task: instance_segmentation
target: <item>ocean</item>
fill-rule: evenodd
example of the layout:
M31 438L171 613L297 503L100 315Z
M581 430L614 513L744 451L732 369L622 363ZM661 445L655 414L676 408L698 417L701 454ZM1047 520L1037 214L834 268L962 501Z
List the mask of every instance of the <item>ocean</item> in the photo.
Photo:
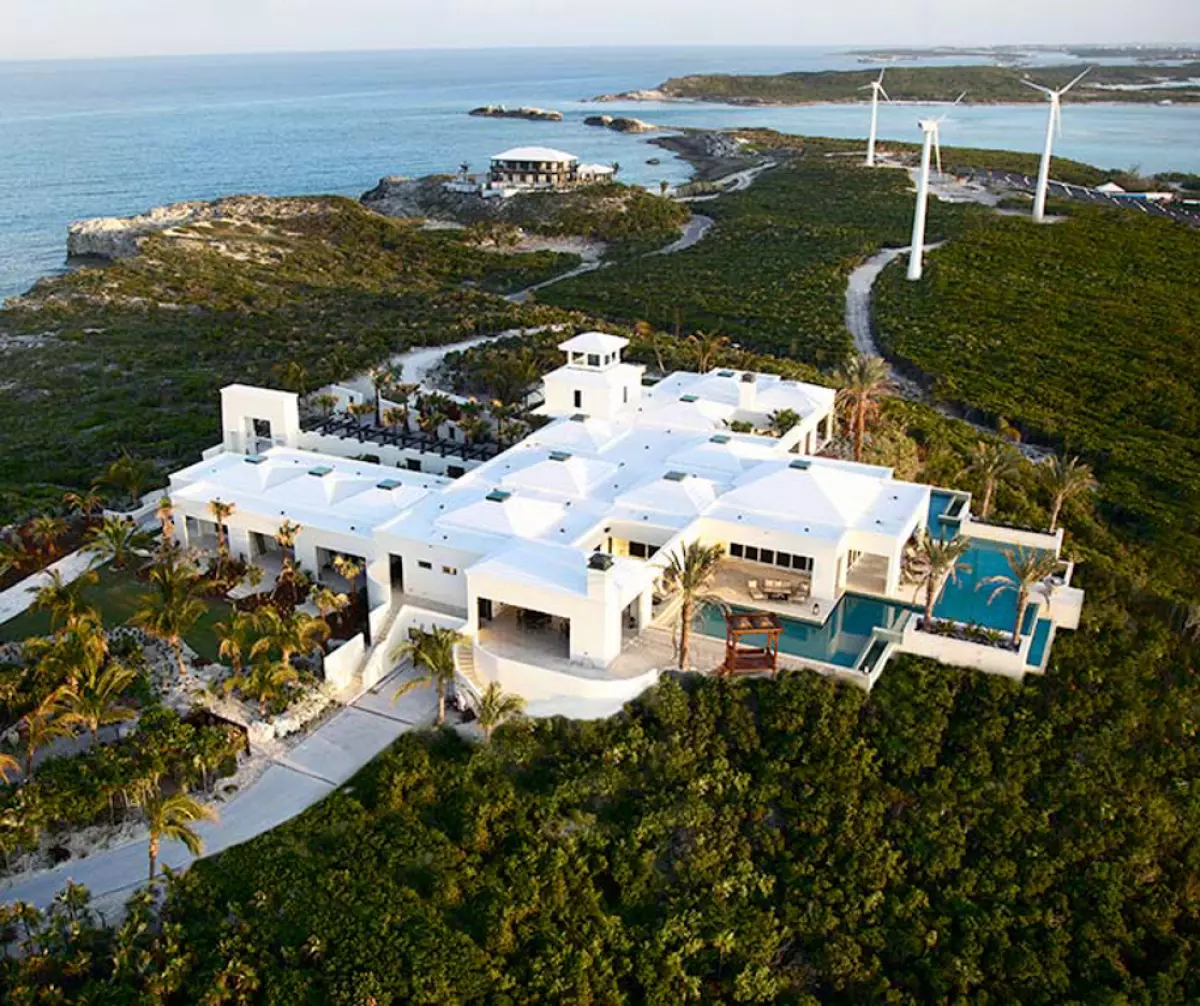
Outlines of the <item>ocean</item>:
M587 96L656 85L669 76L691 73L857 68L856 56L821 48L643 48L451 50L22 62L0 62L0 298L25 291L38 278L64 269L66 225L77 218L135 213L166 202L239 193L359 195L385 175L454 171L461 161L482 170L489 155L509 146L534 143L567 149L588 161L621 163L621 179L650 185L685 180L688 166L640 138L583 126L587 114L627 114L668 126L760 125L816 135L864 136L868 123L865 105L757 109L698 104L587 104ZM1059 153L1108 167L1200 171L1200 106L1068 105ZM955 110L941 130L945 144L1040 150L1046 111L1040 106L964 106ZM468 109L488 103L556 108L565 114L561 124L470 118ZM894 105L882 109L880 128L885 139L917 140L918 106Z

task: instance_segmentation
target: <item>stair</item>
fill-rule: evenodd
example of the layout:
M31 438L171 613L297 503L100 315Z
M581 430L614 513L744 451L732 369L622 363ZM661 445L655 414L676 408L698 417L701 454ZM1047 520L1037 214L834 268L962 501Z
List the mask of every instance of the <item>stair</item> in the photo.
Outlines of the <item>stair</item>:
M465 682L478 698L484 692L484 686L479 677L475 665L475 649L474 644L468 642L456 644L454 651L456 672Z

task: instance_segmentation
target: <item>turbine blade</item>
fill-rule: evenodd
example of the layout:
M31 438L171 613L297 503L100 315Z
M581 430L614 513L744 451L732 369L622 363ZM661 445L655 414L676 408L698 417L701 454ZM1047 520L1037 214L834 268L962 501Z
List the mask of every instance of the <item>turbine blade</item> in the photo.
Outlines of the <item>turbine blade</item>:
M876 82L877 84L881 84L883 79L886 72L886 65L880 69L881 70Z
M941 152L940 151L940 139L939 130L935 129L933 132L933 137L936 155L937 171L940 178L943 173Z
M953 104L955 106L959 105L965 97L968 91L963 90Z
M1089 66L1065 86L1058 91L1060 95L1070 90L1090 72L1093 67Z
M1019 83L1043 93L1047 95L1050 95L1054 93L1050 88L1037 84L1025 78L1020 78Z
M875 85L873 82L856 88L861 91L866 90L870 90L874 89Z
M890 103L891 99L881 85L878 89L884 100Z
M1057 100L1052 103L1052 114L1054 118L1057 135L1060 139L1063 135L1062 106Z

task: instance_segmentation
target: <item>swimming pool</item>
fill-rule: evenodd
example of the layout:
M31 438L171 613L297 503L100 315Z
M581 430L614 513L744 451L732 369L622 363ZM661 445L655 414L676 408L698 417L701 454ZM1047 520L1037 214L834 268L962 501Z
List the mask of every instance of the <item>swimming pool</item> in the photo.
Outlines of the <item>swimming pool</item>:
M857 595L845 594L823 625L813 625L780 615L779 620L784 629L780 639L780 649L783 653L819 662L852 668L872 642L874 629L878 627L900 632L912 610L908 607ZM703 607L693 621L694 629L702 635L725 639L725 624L722 612L717 607ZM734 611L743 612L757 609L733 607Z
M967 568L959 570L956 580L946 582L934 608L934 617L1011 632L1016 618L1017 596L1013 589L1005 590L989 601L996 586L983 584L991 576L1011 574L1006 552L1014 547L982 539L970 539L972 546L961 560ZM1022 635L1028 635L1036 618L1036 608L1030 604L1025 613Z
M1052 622L1047 619L1038 619L1027 657L1027 666L1040 668L1044 663Z
M931 492L927 521L930 534L936 538L952 538L959 532L962 514L967 498L966 494L936 489Z

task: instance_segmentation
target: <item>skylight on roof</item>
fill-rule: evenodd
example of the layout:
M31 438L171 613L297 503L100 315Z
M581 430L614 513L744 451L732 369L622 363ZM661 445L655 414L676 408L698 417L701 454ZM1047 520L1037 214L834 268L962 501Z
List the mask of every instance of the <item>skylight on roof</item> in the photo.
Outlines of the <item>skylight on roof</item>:
M728 444L730 441L730 436L725 434L717 434L710 437L710 442L717 444Z
M807 470L811 467L811 463L808 459L798 458L791 461L789 465L790 468L798 470Z
M245 457L245 462L249 464L256 465L262 464L267 460L265 456L256 454Z
M331 466L324 465L320 465L309 469L308 474L318 477L323 477L331 473L333 470Z
M681 402L689 403L693 403L698 400L697 396L692 394L686 394L680 397Z
M399 480L388 478L377 483L377 488L386 491L390 491L400 487L403 483Z
M576 413L570 417L570 421L575 422L584 422L587 417L585 414L580 413Z
M501 489L497 489L488 493L485 498L488 501L501 503L506 501L513 495L509 492Z
M571 452L563 451L552 451L549 456L550 460L560 462L564 462L568 460L573 456Z
M687 474L679 471L670 471L664 474L664 479L675 482L682 482L687 478Z
M730 370L723 370L718 372L718 376L725 378L731 378L735 376L734 372Z

